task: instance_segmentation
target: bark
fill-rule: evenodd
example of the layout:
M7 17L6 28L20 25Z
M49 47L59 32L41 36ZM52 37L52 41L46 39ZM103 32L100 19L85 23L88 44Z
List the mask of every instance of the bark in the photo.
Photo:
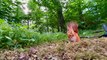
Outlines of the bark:
M65 25L64 27L65 23L64 18L62 12L62 7L60 7L57 9L58 21L59 29L58 30L62 32L65 32Z
M30 27L30 20L27 20L27 24L29 30Z

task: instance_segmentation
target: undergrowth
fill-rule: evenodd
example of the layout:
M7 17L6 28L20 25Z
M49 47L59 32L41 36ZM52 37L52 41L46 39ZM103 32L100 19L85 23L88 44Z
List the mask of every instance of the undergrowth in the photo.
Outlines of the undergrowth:
M60 32L52 33L53 32L41 33L38 32L34 29L27 29L27 27L20 24L9 24L5 21L4 20L0 20L0 41L1 45L0 43L0 48L10 48L8 49L12 48L27 47L32 45L36 45L41 44L47 42L49 42L61 40L66 40L67 39L66 34Z

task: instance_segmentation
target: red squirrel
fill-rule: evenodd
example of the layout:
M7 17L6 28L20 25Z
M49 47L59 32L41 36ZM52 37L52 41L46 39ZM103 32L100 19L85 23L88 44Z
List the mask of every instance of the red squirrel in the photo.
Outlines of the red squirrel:
M78 24L75 22L69 22L67 25L67 30L68 40L72 42L79 42L80 40L80 38L78 34Z

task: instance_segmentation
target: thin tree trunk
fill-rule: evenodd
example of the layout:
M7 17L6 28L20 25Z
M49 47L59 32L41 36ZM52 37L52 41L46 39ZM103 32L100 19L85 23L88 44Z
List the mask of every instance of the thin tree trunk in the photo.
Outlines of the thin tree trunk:
M27 20L28 30L30 27L30 20Z
M65 32L65 25L64 27L65 23L64 18L62 12L62 7L59 7L57 11L58 18L58 22L59 26L60 26L59 31L64 32Z

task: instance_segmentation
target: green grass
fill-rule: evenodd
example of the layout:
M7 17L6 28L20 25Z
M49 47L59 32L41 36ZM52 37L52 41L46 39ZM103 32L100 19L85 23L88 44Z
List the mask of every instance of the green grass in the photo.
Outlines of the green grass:
M100 36L105 33L104 31L102 32L95 33L96 30L80 30L79 33L80 36L84 37L88 36L87 37Z

